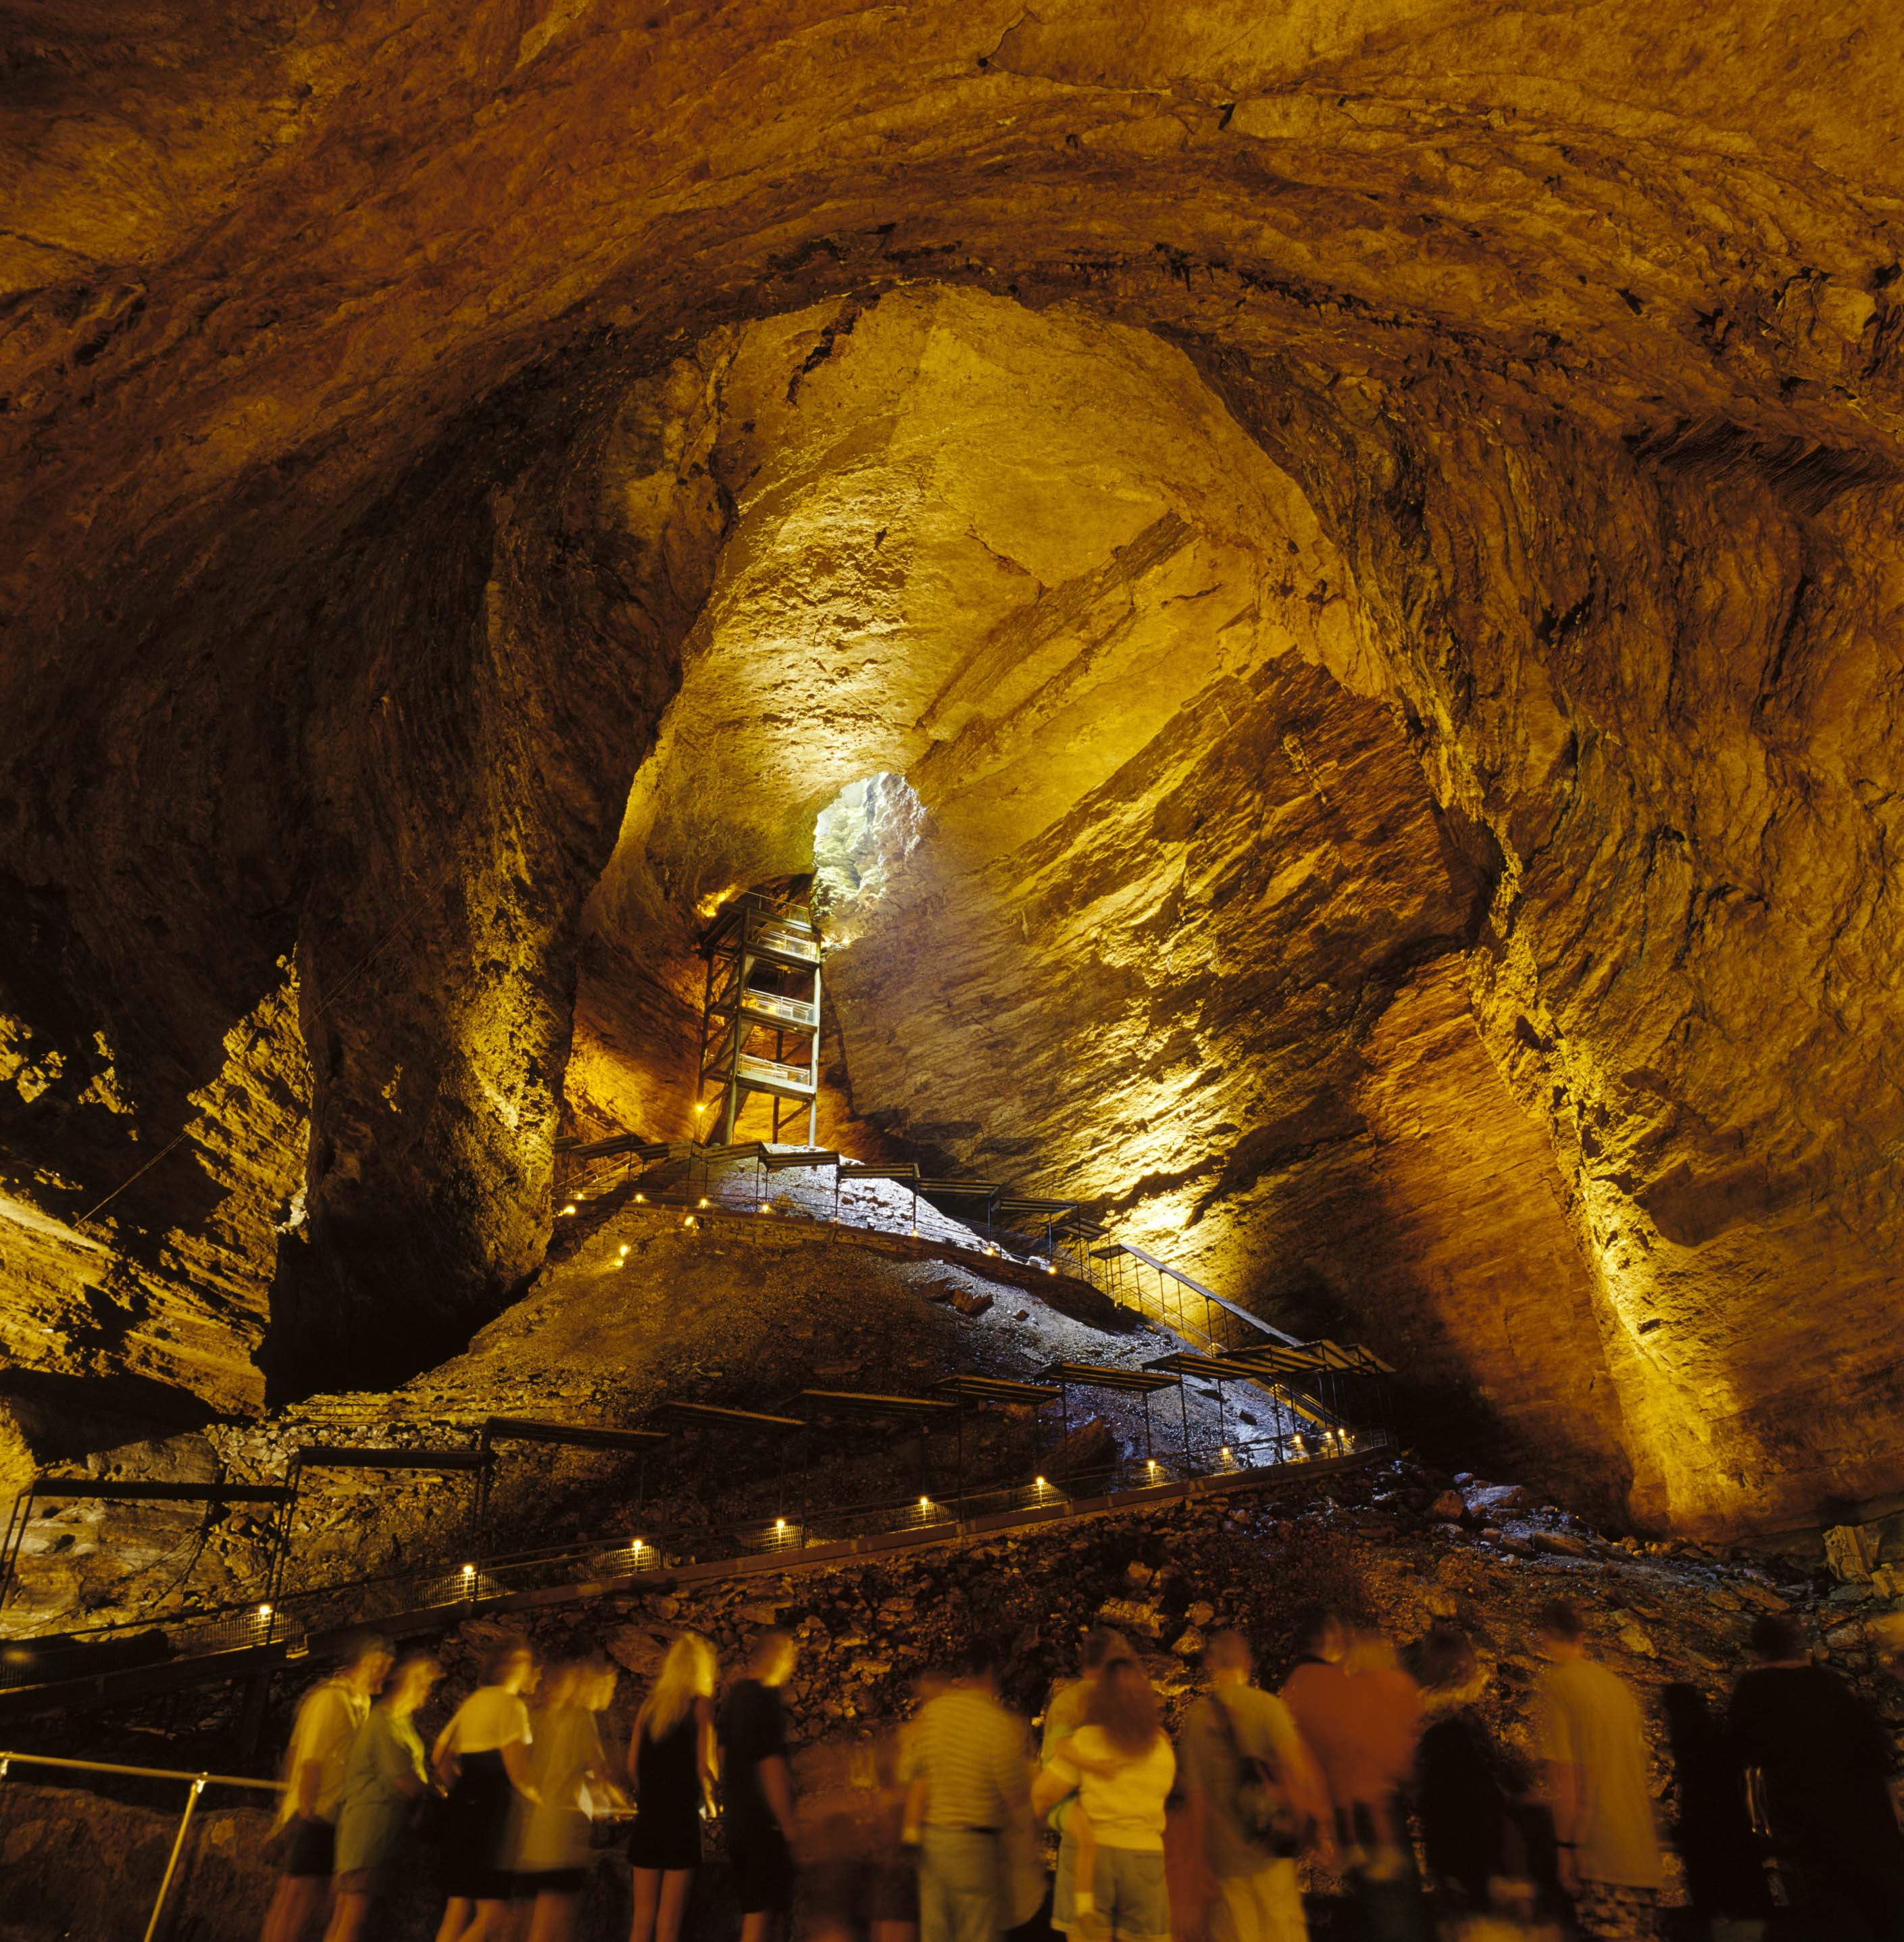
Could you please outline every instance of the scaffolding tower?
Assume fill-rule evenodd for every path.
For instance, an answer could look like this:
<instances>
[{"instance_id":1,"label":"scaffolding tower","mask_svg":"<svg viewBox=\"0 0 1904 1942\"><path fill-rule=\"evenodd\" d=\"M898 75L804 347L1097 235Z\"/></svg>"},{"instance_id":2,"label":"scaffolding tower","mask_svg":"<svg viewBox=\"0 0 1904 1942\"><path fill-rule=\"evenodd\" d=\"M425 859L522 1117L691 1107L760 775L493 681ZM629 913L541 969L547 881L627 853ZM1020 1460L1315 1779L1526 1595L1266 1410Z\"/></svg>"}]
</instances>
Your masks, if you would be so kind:
<instances>
[{"instance_id":1,"label":"scaffolding tower","mask_svg":"<svg viewBox=\"0 0 1904 1942\"><path fill-rule=\"evenodd\" d=\"M821 1031L821 948L810 906L749 891L725 903L701 942L707 966L697 1098L712 1084L721 1090L720 1144L731 1144L749 1095L759 1093L771 1104L773 1141L779 1141L782 1121L804 1103L807 1113L806 1146L815 1145Z\"/></svg>"}]
</instances>

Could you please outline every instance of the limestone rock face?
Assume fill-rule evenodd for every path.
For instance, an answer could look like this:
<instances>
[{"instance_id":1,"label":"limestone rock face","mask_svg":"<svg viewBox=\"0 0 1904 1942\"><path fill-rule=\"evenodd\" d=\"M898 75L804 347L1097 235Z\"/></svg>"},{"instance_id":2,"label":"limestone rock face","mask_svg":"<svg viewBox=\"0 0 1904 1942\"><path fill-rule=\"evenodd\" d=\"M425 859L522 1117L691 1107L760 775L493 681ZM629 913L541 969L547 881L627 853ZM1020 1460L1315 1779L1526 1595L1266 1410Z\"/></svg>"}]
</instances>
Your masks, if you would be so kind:
<instances>
[{"instance_id":1,"label":"limestone rock face","mask_svg":"<svg viewBox=\"0 0 1904 1942\"><path fill-rule=\"evenodd\" d=\"M1404 1368L1416 1425L1655 1525L1726 1531L1840 1521L1899 1491L1898 1346L1900 713L1897 69L1882 35L1792 7L1682 14L1615 0L1576 19L1367 0L1327 14L1069 5L842 13L816 0L680 17L621 3L143 8L136 35L82 0L5 8L11 109L0 139L0 1355L9 1447L145 1436L323 1385L395 1381L461 1346L543 1258L553 1139L564 1126L690 1129L700 923L726 891L810 871L821 813L874 776L904 777L920 816L834 957L824 1138L1097 1198L1117 1228L1291 1326L1361 1334ZM117 1424L51 1429L67 1398Z\"/></svg>"}]
</instances>

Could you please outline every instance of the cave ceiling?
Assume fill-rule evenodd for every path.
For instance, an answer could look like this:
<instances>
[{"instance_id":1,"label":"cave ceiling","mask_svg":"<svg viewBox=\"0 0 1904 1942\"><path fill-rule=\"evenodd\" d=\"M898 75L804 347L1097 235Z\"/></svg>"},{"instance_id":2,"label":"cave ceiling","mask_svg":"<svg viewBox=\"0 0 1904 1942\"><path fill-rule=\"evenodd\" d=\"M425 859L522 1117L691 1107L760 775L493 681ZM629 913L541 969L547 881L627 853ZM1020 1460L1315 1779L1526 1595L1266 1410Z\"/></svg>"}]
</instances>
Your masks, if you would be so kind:
<instances>
[{"instance_id":1,"label":"cave ceiling","mask_svg":"<svg viewBox=\"0 0 1904 1942\"><path fill-rule=\"evenodd\" d=\"M816 816L850 784L903 775L920 807L832 960L827 1137L1097 1199L1124 1232L1293 1327L1361 1335L1404 1367L1426 1423L1652 1527L1776 1530L1899 1493L1898 908L1890 878L1901 797L1898 66L1863 9L1425 5L662 9L592 1L207 6L0 3L0 1405L42 1452L339 1382L393 1382L451 1352L537 1270L549 1237L551 1141L566 1123L687 1129L699 921L724 890L810 871Z\"/></svg>"}]
</instances>

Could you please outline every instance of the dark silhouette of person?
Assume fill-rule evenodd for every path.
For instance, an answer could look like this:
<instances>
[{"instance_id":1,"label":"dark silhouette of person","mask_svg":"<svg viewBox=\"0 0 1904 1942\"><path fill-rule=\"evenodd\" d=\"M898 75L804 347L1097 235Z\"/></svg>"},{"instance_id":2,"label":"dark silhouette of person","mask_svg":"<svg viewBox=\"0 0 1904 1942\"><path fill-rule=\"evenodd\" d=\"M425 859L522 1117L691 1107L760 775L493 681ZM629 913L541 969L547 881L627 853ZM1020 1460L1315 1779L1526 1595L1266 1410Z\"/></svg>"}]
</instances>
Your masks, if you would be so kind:
<instances>
[{"instance_id":1,"label":"dark silhouette of person","mask_svg":"<svg viewBox=\"0 0 1904 1942\"><path fill-rule=\"evenodd\" d=\"M1661 1694L1673 1761L1676 1805L1670 1832L1683 1864L1688 1898L1698 1921L1768 1919L1774 1910L1759 1846L1751 1827L1742 1765L1725 1726L1696 1686L1675 1681Z\"/></svg>"},{"instance_id":2,"label":"dark silhouette of person","mask_svg":"<svg viewBox=\"0 0 1904 1942\"><path fill-rule=\"evenodd\" d=\"M1826 1942L1904 1942L1904 1846L1888 1790L1890 1748L1879 1722L1833 1673L1812 1662L1796 1625L1788 1618L1767 1614L1755 1621L1749 1637L1752 1665L1737 1681L1728 1714L1731 1739L1744 1766L1759 1775L1773 1849L1789 1899L1807 1925L1798 1932Z\"/></svg>"},{"instance_id":3,"label":"dark silhouette of person","mask_svg":"<svg viewBox=\"0 0 1904 1942\"><path fill-rule=\"evenodd\" d=\"M1418 1648L1416 1671L1424 1692L1429 1723L1422 1732L1417 1753L1417 1808L1428 1876L1443 1901L1459 1910L1485 1910L1492 1906L1492 1883L1507 1872L1508 1797L1502 1780L1503 1757L1468 1698L1479 1679L1473 1647L1464 1633L1452 1627L1437 1625Z\"/></svg>"}]
</instances>

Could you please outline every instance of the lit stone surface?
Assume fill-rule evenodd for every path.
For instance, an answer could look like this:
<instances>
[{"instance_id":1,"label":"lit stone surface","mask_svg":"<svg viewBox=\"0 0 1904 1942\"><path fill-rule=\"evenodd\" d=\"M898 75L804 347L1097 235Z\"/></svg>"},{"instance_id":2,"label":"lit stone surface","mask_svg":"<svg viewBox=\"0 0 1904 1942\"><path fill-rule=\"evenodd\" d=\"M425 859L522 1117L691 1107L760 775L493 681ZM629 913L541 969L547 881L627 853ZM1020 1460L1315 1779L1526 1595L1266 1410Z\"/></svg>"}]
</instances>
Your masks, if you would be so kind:
<instances>
[{"instance_id":1,"label":"lit stone surface","mask_svg":"<svg viewBox=\"0 0 1904 1942\"><path fill-rule=\"evenodd\" d=\"M20 40L0 160L0 1401L24 1426L75 1380L127 1433L320 1385L399 1380L456 1350L543 1258L553 1138L569 1119L684 1132L699 910L722 889L807 869L814 816L849 782L903 772L933 828L839 969L827 1138L895 1138L1029 1182L1082 1180L1242 1297L1404 1349L1452 1421L1478 1401L1526 1462L1659 1526L1728 1531L1835 1518L1899 1492L1899 922L1889 887L1899 776L1897 65L1863 16L1606 5L1563 20L1465 1L1422 18L1385 0L1312 12L965 6L889 15L791 4L678 20L625 5L252 9L239 21L161 0L123 20L55 0Z\"/></svg>"}]
</instances>

